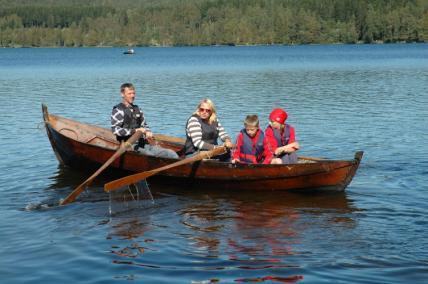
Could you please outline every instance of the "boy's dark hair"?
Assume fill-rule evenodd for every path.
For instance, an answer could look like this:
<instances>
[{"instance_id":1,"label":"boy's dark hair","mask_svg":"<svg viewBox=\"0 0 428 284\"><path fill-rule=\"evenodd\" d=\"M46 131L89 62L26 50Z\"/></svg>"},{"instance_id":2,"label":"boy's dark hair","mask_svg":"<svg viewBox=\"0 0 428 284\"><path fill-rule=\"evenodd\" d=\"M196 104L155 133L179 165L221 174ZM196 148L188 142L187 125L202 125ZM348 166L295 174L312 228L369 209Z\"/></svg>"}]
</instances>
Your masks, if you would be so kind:
<instances>
[{"instance_id":1,"label":"boy's dark hair","mask_svg":"<svg viewBox=\"0 0 428 284\"><path fill-rule=\"evenodd\" d=\"M125 91L125 87L126 88L130 89L135 90L135 88L133 84L131 83L125 83L123 84L122 84L120 88L120 92L122 93Z\"/></svg>"},{"instance_id":2,"label":"boy's dark hair","mask_svg":"<svg viewBox=\"0 0 428 284\"><path fill-rule=\"evenodd\" d=\"M259 120L257 115L247 115L244 121L244 125L246 126L250 126L259 127Z\"/></svg>"}]
</instances>

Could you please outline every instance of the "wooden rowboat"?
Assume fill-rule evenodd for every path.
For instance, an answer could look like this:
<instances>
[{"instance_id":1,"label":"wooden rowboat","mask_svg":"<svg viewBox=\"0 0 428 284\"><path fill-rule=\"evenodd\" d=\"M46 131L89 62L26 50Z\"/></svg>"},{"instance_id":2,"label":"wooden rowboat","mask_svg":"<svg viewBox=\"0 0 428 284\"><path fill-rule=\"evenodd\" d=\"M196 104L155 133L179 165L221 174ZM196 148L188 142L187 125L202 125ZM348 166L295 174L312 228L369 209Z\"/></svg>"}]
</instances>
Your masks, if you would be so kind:
<instances>
[{"instance_id":1,"label":"wooden rowboat","mask_svg":"<svg viewBox=\"0 0 428 284\"><path fill-rule=\"evenodd\" d=\"M360 151L355 153L354 160L334 160L306 157L299 157L298 164L285 165L233 164L211 160L205 160L169 169L151 177L149 181L170 183L188 186L200 186L204 188L214 187L219 190L223 189L244 190L306 190L311 189L334 190L344 190L351 181L355 174L362 158L364 152ZM106 162L115 152L119 145L114 136L109 129L82 123L56 115L49 114L46 106L42 105L43 116L47 134L55 154L60 163L79 169L89 167L96 168ZM119 168L125 172L140 172L158 168L176 162L176 159L160 158L142 155L132 151L128 151L109 166L117 172ZM157 134L156 139L160 146L178 151L183 147L184 139Z\"/></svg>"}]
</instances>

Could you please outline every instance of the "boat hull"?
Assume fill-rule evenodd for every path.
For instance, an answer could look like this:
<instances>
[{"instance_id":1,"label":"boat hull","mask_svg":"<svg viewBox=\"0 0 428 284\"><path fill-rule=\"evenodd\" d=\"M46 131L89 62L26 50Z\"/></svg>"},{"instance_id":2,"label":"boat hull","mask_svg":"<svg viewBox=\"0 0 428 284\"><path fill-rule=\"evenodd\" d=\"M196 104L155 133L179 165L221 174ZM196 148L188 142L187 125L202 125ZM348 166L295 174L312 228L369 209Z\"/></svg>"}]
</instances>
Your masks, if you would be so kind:
<instances>
[{"instance_id":1,"label":"boat hull","mask_svg":"<svg viewBox=\"0 0 428 284\"><path fill-rule=\"evenodd\" d=\"M189 187L200 187L213 188L224 190L305 190L312 189L335 190L344 190L351 181L355 174L362 158L363 152L356 152L353 160L333 160L310 158L306 161L291 165L260 165L234 164L210 160L205 160L169 169L162 172L148 179L151 181L178 184ZM48 136L53 149L58 159L62 164L79 169L92 169L100 166L108 160L115 152L119 144L109 130L48 114L46 106L44 107L43 115ZM175 162L178 160L141 155L132 151L128 151L110 165L110 170L128 172L140 172L158 168ZM161 135L157 135L158 143L162 146L178 151L183 145L183 139Z\"/></svg>"}]
</instances>

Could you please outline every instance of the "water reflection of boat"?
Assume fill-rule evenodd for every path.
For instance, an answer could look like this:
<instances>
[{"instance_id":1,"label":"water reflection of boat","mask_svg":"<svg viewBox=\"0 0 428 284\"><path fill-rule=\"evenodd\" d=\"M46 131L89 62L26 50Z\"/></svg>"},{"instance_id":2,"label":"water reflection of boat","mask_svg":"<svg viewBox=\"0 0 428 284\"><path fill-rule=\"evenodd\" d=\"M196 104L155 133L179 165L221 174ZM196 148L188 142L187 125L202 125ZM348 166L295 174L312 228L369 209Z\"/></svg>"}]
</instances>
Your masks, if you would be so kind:
<instances>
[{"instance_id":1,"label":"water reflection of boat","mask_svg":"<svg viewBox=\"0 0 428 284\"><path fill-rule=\"evenodd\" d=\"M220 191L212 189L208 189L203 187L190 191L186 188L181 188L174 186L157 185L153 187L159 196L184 196L195 201L200 204L201 208L206 205L206 200L210 200L215 203L221 204L226 202L235 208L241 208L240 210L248 211L246 215L252 215L264 210L283 210L287 209L294 210L301 210L309 212L333 211L343 213L351 213L357 209L352 206L352 201L348 199L346 192L332 192L328 193L319 191L311 191L310 194L303 194L298 191L286 191L252 192L230 191Z\"/></svg>"},{"instance_id":2,"label":"water reflection of boat","mask_svg":"<svg viewBox=\"0 0 428 284\"><path fill-rule=\"evenodd\" d=\"M342 190L350 183L356 172L362 157L363 152L357 152L353 160L331 160L305 157L300 159L298 164L288 165L255 165L226 163L213 160L205 160L169 169L158 174L162 182L168 182L179 183L192 186L211 187L223 190L231 189L250 190L288 190L292 189L305 190L309 189ZM49 114L46 106L43 106L43 117L50 142L59 161L63 164L80 169L89 165L98 167L111 157L119 145L110 130L82 123L54 115ZM133 172L140 172L161 167L177 161L176 159L159 158L151 156L145 156L132 151L128 151L113 163L110 167ZM163 135L156 135L157 142L162 146L178 151L183 148L184 140L179 138Z\"/></svg>"},{"instance_id":3,"label":"water reflection of boat","mask_svg":"<svg viewBox=\"0 0 428 284\"><path fill-rule=\"evenodd\" d=\"M158 257L168 257L171 250L165 248L172 246L175 254L173 258L182 260L173 264L177 267L188 269L201 269L201 263L208 263L218 271L233 271L241 277L229 282L269 282L294 283L303 279L305 270L300 265L300 258L311 257L306 245L307 237L313 235L315 228L319 228L318 235L327 239L337 230L336 217L346 216L348 220L342 222L344 230L354 227L356 222L352 219L352 212L357 210L347 198L346 192L327 193L315 192L309 195L290 192L248 192L208 190L204 188L196 188L194 192L183 188L154 185L153 190L156 197L156 205L151 210L141 211L132 211L120 216L112 216L108 225L110 229L107 239L113 239L111 248L112 262L126 268L131 267L169 269L172 265L157 261ZM196 258L199 262L191 262Z\"/></svg>"},{"instance_id":4,"label":"water reflection of boat","mask_svg":"<svg viewBox=\"0 0 428 284\"><path fill-rule=\"evenodd\" d=\"M135 52L134 49L130 48L126 51L122 53L125 54L131 55L136 53Z\"/></svg>"},{"instance_id":5,"label":"water reflection of boat","mask_svg":"<svg viewBox=\"0 0 428 284\"><path fill-rule=\"evenodd\" d=\"M187 192L183 189L178 194L186 197L186 201L181 208L175 210L180 216L181 220L180 224L186 229L186 234L194 246L193 253L200 257L211 258L220 255L225 256L240 269L247 270L280 269L299 268L298 264L289 263L293 256L302 255L301 244L314 227L323 228L319 233L328 236L332 231L339 226L343 228L353 228L356 224L351 215L356 210L347 198L346 192L329 193L314 192L310 195L291 192L238 192L216 192L207 190ZM259 282L265 275L237 282ZM304 275L290 275L291 279L302 279ZM288 283L295 281L284 281ZM184 231L174 228L179 231Z\"/></svg>"}]
</instances>

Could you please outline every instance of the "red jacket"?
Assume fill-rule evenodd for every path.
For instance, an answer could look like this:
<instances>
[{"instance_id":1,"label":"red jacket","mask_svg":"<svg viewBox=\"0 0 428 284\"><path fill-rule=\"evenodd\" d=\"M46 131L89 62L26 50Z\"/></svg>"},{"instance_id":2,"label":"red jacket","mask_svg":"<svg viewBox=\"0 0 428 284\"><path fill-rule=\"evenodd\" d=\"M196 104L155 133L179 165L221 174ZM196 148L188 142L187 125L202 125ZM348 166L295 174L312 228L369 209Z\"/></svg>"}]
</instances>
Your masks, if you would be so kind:
<instances>
[{"instance_id":1,"label":"red jacket","mask_svg":"<svg viewBox=\"0 0 428 284\"><path fill-rule=\"evenodd\" d=\"M273 155L268 146L268 142L265 135L265 137L263 140L263 151L262 160L257 163L270 164L271 161L273 156ZM232 154L232 159L237 159L238 161L241 155L241 146L243 145L244 141L243 133L241 132L240 132L237 137L236 141L235 148ZM251 138L249 137L251 139L253 146L258 142L259 136L261 132L262 131L258 130L255 136Z\"/></svg>"},{"instance_id":2,"label":"red jacket","mask_svg":"<svg viewBox=\"0 0 428 284\"><path fill-rule=\"evenodd\" d=\"M278 147L284 146L291 143L296 142L295 133L295 129L291 125L287 125L289 126L290 134L289 140L287 144L282 145L278 145L277 141L275 137L273 128L270 126L267 127L265 131L265 139L267 140L268 144L268 148L271 152L271 156L273 156L275 151ZM282 137L284 134L284 129L282 129L280 133Z\"/></svg>"}]
</instances>

